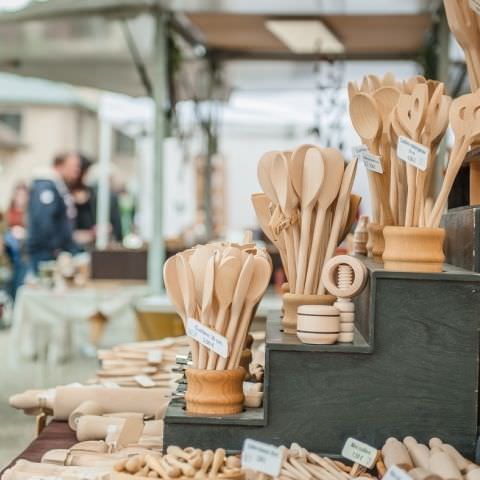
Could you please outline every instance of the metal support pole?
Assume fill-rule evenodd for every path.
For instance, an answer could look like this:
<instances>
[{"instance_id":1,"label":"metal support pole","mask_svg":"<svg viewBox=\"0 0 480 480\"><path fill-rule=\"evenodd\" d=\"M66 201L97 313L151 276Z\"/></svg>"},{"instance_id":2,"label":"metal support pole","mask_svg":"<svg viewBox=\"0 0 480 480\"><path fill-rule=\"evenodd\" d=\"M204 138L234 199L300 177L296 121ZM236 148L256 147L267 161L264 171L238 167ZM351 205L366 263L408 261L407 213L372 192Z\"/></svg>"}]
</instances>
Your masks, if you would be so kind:
<instances>
[{"instance_id":1,"label":"metal support pole","mask_svg":"<svg viewBox=\"0 0 480 480\"><path fill-rule=\"evenodd\" d=\"M99 171L97 201L97 225L96 248L99 250L105 250L108 245L110 222L110 169L112 141L112 127L108 120L100 116L99 149Z\"/></svg>"},{"instance_id":2,"label":"metal support pole","mask_svg":"<svg viewBox=\"0 0 480 480\"><path fill-rule=\"evenodd\" d=\"M156 14L156 26L154 46L153 93L155 103L154 156L152 176L153 185L152 212L153 217L152 226L152 237L149 245L148 260L148 283L151 294L161 294L164 290L162 272L165 259L165 243L163 234L164 166L164 157L163 146L166 133L167 121L166 115L168 107L168 78L167 39L168 30L166 14L158 10Z\"/></svg>"}]
</instances>

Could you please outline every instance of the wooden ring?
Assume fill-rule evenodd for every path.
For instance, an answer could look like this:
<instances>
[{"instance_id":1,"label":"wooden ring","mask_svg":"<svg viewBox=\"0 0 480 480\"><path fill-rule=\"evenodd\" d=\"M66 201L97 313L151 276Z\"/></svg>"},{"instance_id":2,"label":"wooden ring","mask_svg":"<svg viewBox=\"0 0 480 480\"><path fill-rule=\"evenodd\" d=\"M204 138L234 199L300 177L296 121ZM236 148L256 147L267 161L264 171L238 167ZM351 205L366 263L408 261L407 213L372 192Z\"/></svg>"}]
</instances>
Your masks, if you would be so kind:
<instances>
[{"instance_id":1,"label":"wooden ring","mask_svg":"<svg viewBox=\"0 0 480 480\"><path fill-rule=\"evenodd\" d=\"M367 269L361 261L349 255L339 255L330 259L324 266L322 274L322 280L325 287L331 294L339 298L350 298L358 294L365 286L367 279ZM349 288L340 289L337 284L337 279L336 277L338 268L341 264L350 266L353 271L353 281Z\"/></svg>"}]
</instances>

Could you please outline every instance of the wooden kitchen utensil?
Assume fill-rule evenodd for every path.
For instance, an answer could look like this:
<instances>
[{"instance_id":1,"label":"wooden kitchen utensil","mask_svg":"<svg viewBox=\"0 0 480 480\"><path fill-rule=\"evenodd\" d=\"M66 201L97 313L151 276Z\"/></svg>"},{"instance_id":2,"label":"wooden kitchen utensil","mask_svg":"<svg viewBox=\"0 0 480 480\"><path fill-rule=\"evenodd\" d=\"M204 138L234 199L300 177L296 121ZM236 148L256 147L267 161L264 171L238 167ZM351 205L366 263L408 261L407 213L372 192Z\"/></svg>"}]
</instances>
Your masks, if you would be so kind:
<instances>
[{"instance_id":1,"label":"wooden kitchen utensil","mask_svg":"<svg viewBox=\"0 0 480 480\"><path fill-rule=\"evenodd\" d=\"M301 201L301 227L300 246L298 256L297 269L296 288L295 293L304 293L305 282L307 267L307 260L309 256L311 239L311 222L314 207L317 203L320 191L324 181L324 162L319 148L309 148L306 153L303 164L303 171Z\"/></svg>"},{"instance_id":2,"label":"wooden kitchen utensil","mask_svg":"<svg viewBox=\"0 0 480 480\"><path fill-rule=\"evenodd\" d=\"M317 205L317 212L315 221L311 246L311 252L307 268L307 272L304 291L305 294L312 294L316 288L314 281L323 264L323 255L320 255L322 236L324 229L327 210L332 204L337 197L342 181L344 170L344 161L340 153L336 150L332 148L324 148L322 151L322 157L324 164L324 178L329 180L324 181L318 196Z\"/></svg>"}]
</instances>

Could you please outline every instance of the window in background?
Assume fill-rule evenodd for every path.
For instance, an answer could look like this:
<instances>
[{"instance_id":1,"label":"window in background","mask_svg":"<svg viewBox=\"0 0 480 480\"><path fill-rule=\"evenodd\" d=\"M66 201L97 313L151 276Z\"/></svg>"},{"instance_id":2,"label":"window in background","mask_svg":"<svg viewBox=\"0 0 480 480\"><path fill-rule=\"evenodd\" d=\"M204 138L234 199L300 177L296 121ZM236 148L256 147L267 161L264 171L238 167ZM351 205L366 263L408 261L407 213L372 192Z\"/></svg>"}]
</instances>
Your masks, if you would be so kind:
<instances>
[{"instance_id":1,"label":"window in background","mask_svg":"<svg viewBox=\"0 0 480 480\"><path fill-rule=\"evenodd\" d=\"M20 135L22 126L22 115L17 112L0 112L0 123L1 123L7 126L16 133Z\"/></svg>"}]
</instances>

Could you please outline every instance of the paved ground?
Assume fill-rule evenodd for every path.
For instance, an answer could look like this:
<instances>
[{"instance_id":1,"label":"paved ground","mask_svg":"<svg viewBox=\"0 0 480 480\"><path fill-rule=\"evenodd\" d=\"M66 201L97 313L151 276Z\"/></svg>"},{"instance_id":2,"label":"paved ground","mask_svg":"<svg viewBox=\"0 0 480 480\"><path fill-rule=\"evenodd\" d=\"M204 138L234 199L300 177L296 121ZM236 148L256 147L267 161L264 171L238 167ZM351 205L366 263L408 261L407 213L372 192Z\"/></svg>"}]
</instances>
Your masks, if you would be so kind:
<instances>
[{"instance_id":1,"label":"paved ground","mask_svg":"<svg viewBox=\"0 0 480 480\"><path fill-rule=\"evenodd\" d=\"M0 352L2 352L2 364L0 371L0 469L4 466L31 442L35 434L35 418L24 414L10 407L7 401L10 395L32 388L52 387L57 385L69 383L86 379L96 370L97 360L82 355L79 344L74 358L70 361L61 365L45 367L35 362L12 362L12 350L16 346L11 344L10 334L9 330L0 330ZM117 324L109 326L103 344L107 347L123 341L130 341L134 339L133 325L121 325ZM81 338L86 338L87 333L86 326L77 328L76 334Z\"/></svg>"}]
</instances>

